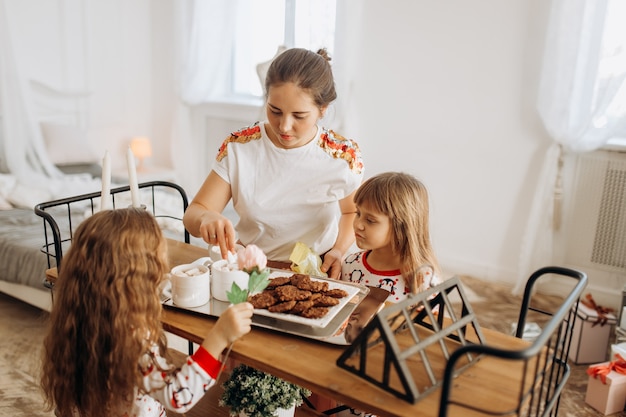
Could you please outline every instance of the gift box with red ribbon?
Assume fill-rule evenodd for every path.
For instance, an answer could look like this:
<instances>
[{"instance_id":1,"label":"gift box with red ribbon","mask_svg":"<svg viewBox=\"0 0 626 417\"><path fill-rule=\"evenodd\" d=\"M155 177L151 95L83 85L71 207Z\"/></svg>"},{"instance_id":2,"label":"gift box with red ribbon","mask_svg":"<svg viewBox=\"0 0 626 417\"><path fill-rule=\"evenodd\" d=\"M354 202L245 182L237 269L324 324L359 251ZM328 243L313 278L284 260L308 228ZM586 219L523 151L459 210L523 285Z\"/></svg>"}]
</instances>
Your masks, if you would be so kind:
<instances>
[{"instance_id":1,"label":"gift box with red ribbon","mask_svg":"<svg viewBox=\"0 0 626 417\"><path fill-rule=\"evenodd\" d=\"M590 366L587 370L589 377L585 399L585 402L604 415L610 415L624 410L626 403L626 361L621 355L617 355L615 360L610 362L606 362Z\"/></svg>"},{"instance_id":2,"label":"gift box with red ribbon","mask_svg":"<svg viewBox=\"0 0 626 417\"><path fill-rule=\"evenodd\" d=\"M609 341L611 335L611 331L616 322L616 318L610 309L597 305L589 293L585 298L580 301L577 311L577 317L575 321L574 326L569 354L569 359L578 364L589 364L602 362L607 360Z\"/></svg>"}]
</instances>

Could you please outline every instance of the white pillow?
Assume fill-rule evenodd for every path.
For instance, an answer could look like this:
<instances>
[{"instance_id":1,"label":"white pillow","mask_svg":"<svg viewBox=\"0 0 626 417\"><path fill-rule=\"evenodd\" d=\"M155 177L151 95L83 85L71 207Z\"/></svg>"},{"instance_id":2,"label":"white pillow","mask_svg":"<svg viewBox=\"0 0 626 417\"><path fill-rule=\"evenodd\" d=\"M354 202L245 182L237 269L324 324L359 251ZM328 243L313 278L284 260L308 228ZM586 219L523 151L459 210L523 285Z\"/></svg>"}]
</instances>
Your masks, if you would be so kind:
<instances>
[{"instance_id":1,"label":"white pillow","mask_svg":"<svg viewBox=\"0 0 626 417\"><path fill-rule=\"evenodd\" d=\"M10 174L0 174L0 197L5 198L9 195L14 188L17 182L17 178Z\"/></svg>"},{"instance_id":2,"label":"white pillow","mask_svg":"<svg viewBox=\"0 0 626 417\"><path fill-rule=\"evenodd\" d=\"M18 182L7 198L7 201L17 208L28 208L33 209L36 204L48 201L53 197L50 192L42 188L38 188L24 185Z\"/></svg>"},{"instance_id":3,"label":"white pillow","mask_svg":"<svg viewBox=\"0 0 626 417\"><path fill-rule=\"evenodd\" d=\"M11 194L14 189L18 179L14 176L9 174L0 174L0 210L9 210L14 208L12 204L7 199Z\"/></svg>"},{"instance_id":4,"label":"white pillow","mask_svg":"<svg viewBox=\"0 0 626 417\"><path fill-rule=\"evenodd\" d=\"M98 161L98 157L88 140L87 134L86 130L79 127L48 122L41 122L42 133L49 157L52 162L57 165L84 163L90 163Z\"/></svg>"}]
</instances>

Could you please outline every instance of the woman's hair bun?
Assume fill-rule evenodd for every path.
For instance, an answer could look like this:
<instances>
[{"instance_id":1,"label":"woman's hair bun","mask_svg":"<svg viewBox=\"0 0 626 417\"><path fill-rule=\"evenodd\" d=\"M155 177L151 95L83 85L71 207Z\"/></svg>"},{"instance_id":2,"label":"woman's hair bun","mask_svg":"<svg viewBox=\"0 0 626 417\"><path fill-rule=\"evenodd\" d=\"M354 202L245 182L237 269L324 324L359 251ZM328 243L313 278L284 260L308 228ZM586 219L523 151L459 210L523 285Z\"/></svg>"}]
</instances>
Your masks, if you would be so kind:
<instances>
[{"instance_id":1,"label":"woman's hair bun","mask_svg":"<svg viewBox=\"0 0 626 417\"><path fill-rule=\"evenodd\" d=\"M327 48L320 48L319 50L318 48L317 54L324 58L327 62L330 62L332 59L328 53L329 52L325 49Z\"/></svg>"}]
</instances>

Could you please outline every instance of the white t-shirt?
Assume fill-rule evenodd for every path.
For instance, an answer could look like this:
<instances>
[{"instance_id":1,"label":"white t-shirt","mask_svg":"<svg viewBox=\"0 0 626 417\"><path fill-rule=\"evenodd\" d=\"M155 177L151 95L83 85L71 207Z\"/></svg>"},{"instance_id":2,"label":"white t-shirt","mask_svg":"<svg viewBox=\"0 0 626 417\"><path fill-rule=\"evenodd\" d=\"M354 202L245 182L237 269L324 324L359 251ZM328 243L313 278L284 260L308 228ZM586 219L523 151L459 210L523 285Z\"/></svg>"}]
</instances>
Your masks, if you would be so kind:
<instances>
[{"instance_id":1,"label":"white t-shirt","mask_svg":"<svg viewBox=\"0 0 626 417\"><path fill-rule=\"evenodd\" d=\"M349 195L359 187L363 178L363 167L360 150L356 142L346 139L330 130L319 128L316 138L304 146L292 149L277 148L269 138L262 122L234 133L223 142L212 168L219 176L231 185L233 206L239 217L239 221L235 227L239 238L244 245L254 244L260 247L270 260L287 261L296 243L302 242L320 255L331 249L337 238L340 213L338 201Z\"/></svg>"}]
</instances>

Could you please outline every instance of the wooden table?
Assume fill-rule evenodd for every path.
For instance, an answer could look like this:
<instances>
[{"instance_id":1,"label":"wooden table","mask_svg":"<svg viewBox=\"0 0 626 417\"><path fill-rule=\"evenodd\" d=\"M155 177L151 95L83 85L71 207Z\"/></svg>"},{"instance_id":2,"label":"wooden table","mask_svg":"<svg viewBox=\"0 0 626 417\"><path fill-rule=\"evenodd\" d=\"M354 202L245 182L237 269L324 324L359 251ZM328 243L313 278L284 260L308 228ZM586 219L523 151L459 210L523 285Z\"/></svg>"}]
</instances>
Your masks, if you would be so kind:
<instances>
[{"instance_id":1,"label":"wooden table","mask_svg":"<svg viewBox=\"0 0 626 417\"><path fill-rule=\"evenodd\" d=\"M436 416L438 412L440 393L438 388L414 404L407 402L351 373L337 366L336 361L346 347L326 343L262 328L254 327L252 331L234 344L229 357L243 363L305 387L315 392L356 408L381 416ZM461 374L455 381L454 398L482 405L486 403L504 409L517 403L522 376L527 370L522 369L520 364L488 357L479 361ZM200 343L215 323L216 318L195 315L181 310L165 308L162 317L164 329L195 343ZM168 240L170 266L186 263L207 255L207 249L172 240ZM529 345L526 341L488 329L482 329L487 343L495 347L521 349ZM451 407L449 415L483 415L463 409ZM434 364L436 372L441 376L446 360L442 357ZM56 270L48 270L48 278L56 279Z\"/></svg>"},{"instance_id":2,"label":"wooden table","mask_svg":"<svg viewBox=\"0 0 626 417\"><path fill-rule=\"evenodd\" d=\"M230 357L244 363L310 389L315 392L380 416L436 416L439 408L439 390L434 391L414 404L409 403L347 371L338 367L336 361L346 347L325 343L261 328L254 327L252 331L234 344ZM515 370L515 365L493 358L485 358L464 372L458 379L459 384L466 383L466 388L456 388L455 394L489 402L501 402L503 407L517 402L522 369ZM213 318L194 315L180 310L165 309L162 321L166 330L199 344L215 322ZM187 263L206 255L206 249L192 246L179 242L169 241L169 254L171 265ZM528 346L528 342L498 332L482 329L488 344L498 347L520 349ZM467 410L461 410L460 415L473 415ZM438 367L446 366L443 357Z\"/></svg>"}]
</instances>

